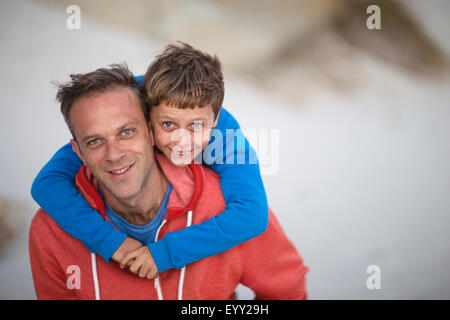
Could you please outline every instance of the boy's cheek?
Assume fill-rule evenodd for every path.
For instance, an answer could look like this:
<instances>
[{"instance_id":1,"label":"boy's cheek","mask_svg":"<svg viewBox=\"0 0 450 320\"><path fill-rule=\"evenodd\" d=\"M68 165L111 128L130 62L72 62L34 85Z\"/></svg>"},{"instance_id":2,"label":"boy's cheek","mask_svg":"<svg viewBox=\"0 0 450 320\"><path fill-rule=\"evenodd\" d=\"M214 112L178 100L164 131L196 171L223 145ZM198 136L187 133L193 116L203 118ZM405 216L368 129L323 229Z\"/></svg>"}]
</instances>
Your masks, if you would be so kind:
<instances>
[{"instance_id":1,"label":"boy's cheek","mask_svg":"<svg viewBox=\"0 0 450 320\"><path fill-rule=\"evenodd\" d=\"M165 154L166 151L164 150L167 148L167 144L164 143L162 138L161 135L158 134L158 132L154 131L154 135L153 133L154 139L154 146L160 151Z\"/></svg>"},{"instance_id":2,"label":"boy's cheek","mask_svg":"<svg viewBox=\"0 0 450 320\"><path fill-rule=\"evenodd\" d=\"M211 133L211 129L209 128L210 129L203 130L196 132L193 133L194 144L201 145L205 147L209 142Z\"/></svg>"},{"instance_id":3,"label":"boy's cheek","mask_svg":"<svg viewBox=\"0 0 450 320\"><path fill-rule=\"evenodd\" d=\"M196 149L200 149L200 151L204 150L207 146L209 144L209 140L204 140L200 143L202 144L197 145L196 148Z\"/></svg>"},{"instance_id":4,"label":"boy's cheek","mask_svg":"<svg viewBox=\"0 0 450 320\"><path fill-rule=\"evenodd\" d=\"M162 131L163 130L155 130L152 132L154 132L153 136L154 136L155 145L158 147L160 147L164 145L168 145L170 142L170 135L167 135L167 133Z\"/></svg>"}]
</instances>

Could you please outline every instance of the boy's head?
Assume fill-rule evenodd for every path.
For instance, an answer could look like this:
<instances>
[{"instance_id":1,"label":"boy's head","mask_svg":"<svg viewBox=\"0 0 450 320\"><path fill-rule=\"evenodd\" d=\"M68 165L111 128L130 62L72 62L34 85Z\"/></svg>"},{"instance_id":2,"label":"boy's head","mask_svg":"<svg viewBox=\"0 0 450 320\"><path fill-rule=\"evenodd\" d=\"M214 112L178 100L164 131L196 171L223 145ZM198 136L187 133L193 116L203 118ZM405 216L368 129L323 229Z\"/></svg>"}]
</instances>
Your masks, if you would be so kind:
<instances>
[{"instance_id":1,"label":"boy's head","mask_svg":"<svg viewBox=\"0 0 450 320\"><path fill-rule=\"evenodd\" d=\"M187 43L169 44L149 67L143 79L143 96L148 106L156 145L160 151L166 155L175 165L185 165L191 162L198 153L208 144L211 128L216 126L224 96L224 85L220 62L217 57L213 57L194 48Z\"/></svg>"}]
</instances>

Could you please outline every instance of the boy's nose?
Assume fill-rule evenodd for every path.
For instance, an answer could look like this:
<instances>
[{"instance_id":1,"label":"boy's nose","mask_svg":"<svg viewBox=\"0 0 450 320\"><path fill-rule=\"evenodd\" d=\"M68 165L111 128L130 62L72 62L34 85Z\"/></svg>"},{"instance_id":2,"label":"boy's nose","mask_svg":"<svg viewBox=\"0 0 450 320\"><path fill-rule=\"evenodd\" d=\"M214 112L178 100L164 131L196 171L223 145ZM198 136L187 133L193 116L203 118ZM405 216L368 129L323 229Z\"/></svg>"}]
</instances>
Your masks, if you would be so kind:
<instances>
[{"instance_id":1,"label":"boy's nose","mask_svg":"<svg viewBox=\"0 0 450 320\"><path fill-rule=\"evenodd\" d=\"M190 147L191 143L191 135L189 131L185 129L176 129L172 134L172 141L176 143L174 144L178 147Z\"/></svg>"}]
</instances>

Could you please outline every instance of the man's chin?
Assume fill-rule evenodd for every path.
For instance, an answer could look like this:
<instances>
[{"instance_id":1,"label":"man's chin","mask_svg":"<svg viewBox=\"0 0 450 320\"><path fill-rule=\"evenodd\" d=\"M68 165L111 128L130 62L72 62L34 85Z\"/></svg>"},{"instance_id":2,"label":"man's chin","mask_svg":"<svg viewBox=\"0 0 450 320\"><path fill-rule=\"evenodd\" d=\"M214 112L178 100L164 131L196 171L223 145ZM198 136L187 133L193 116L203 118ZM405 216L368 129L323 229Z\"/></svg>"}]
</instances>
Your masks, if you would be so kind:
<instances>
[{"instance_id":1,"label":"man's chin","mask_svg":"<svg viewBox=\"0 0 450 320\"><path fill-rule=\"evenodd\" d=\"M128 184L124 184L120 185L115 181L112 183L106 179L102 181L99 181L100 185L104 185L102 186L107 190L103 190L109 193L109 195L114 197L119 200L125 200L135 198L138 192L133 187Z\"/></svg>"},{"instance_id":2,"label":"man's chin","mask_svg":"<svg viewBox=\"0 0 450 320\"><path fill-rule=\"evenodd\" d=\"M129 189L125 190L116 190L112 189L114 190L109 190L110 194L118 200L122 202L125 201L129 201L135 199L138 194L138 192L134 192Z\"/></svg>"}]
</instances>

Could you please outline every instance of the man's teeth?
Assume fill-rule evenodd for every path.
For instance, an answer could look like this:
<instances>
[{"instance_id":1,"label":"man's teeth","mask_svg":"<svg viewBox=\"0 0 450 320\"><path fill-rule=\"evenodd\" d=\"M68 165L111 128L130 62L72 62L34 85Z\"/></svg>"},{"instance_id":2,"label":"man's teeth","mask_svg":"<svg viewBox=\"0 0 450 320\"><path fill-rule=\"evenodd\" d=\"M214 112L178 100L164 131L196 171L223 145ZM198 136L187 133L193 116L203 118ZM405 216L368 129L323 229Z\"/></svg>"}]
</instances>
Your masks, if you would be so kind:
<instances>
[{"instance_id":1,"label":"man's teeth","mask_svg":"<svg viewBox=\"0 0 450 320\"><path fill-rule=\"evenodd\" d=\"M120 170L112 171L110 171L114 174L121 174L127 171L130 167L131 166L124 168Z\"/></svg>"}]
</instances>

